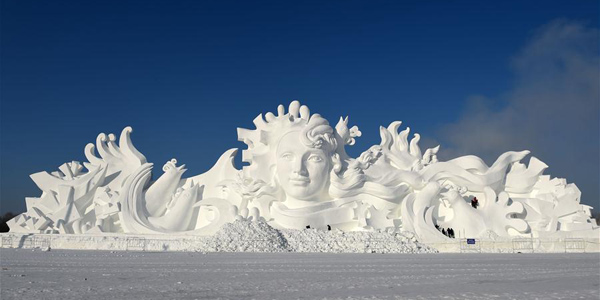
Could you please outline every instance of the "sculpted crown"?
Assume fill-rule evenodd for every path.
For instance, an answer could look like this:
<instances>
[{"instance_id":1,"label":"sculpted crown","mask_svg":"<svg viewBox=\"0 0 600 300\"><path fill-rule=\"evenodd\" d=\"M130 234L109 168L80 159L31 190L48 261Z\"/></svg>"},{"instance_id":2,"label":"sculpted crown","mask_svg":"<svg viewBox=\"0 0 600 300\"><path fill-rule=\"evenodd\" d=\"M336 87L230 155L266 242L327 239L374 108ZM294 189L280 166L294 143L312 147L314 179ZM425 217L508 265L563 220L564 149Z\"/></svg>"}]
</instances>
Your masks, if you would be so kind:
<instances>
[{"instance_id":1,"label":"sculpted crown","mask_svg":"<svg viewBox=\"0 0 600 300\"><path fill-rule=\"evenodd\" d=\"M348 118L341 118L335 129L330 126L329 122L318 114L310 114L309 108L305 105L301 105L299 101L292 101L289 106L287 114L283 105L278 106L276 115L271 112L264 114L259 114L253 121L256 127L254 130L242 128L237 128L238 139L247 145L248 149L242 151L242 161L249 163L248 167L244 168L246 176L265 181L270 179L261 177L270 173L270 168L274 165L276 148L281 138L289 132L300 131L302 143L310 147L322 149L332 153L336 153L342 158L346 158L345 145L353 145L356 137L362 135L356 126L347 129Z\"/></svg>"}]
</instances>

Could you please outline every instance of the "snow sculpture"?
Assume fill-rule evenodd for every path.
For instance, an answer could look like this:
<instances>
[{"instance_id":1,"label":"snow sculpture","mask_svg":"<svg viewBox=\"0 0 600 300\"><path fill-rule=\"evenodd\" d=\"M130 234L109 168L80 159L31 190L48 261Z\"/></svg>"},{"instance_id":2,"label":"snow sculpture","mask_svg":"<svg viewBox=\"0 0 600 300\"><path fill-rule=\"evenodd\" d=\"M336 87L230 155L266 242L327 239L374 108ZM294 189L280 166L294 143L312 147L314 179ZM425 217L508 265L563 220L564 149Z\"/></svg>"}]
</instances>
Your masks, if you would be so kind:
<instances>
[{"instance_id":1,"label":"snow sculpture","mask_svg":"<svg viewBox=\"0 0 600 300\"><path fill-rule=\"evenodd\" d=\"M530 153L526 151L503 153L490 168L477 156L466 156L443 162L437 160L438 147L420 151L418 133L409 141L409 127L399 132L401 122L393 122L386 128L380 127L381 143L370 147L357 158L348 157L344 147L353 145L361 133L356 126L348 128L348 118L341 118L335 127L297 101L292 101L286 114L283 104L278 107L277 114L267 113L256 118L254 130L238 128L238 139L248 145L241 158L250 164L238 171L232 163L238 149L228 149L207 173L182 179L186 169L174 159L162 166L163 173L155 182L150 182L153 165L131 144L131 127L124 128L117 146L115 135L99 134L95 145L89 144L85 147L86 163L71 162L63 164L53 173L40 172L30 176L43 192L39 198L26 198L27 211L8 222L14 232L79 234L108 232L119 233L158 234L170 233L204 235L213 234L224 224L240 218L261 219L278 228L302 229L307 227L321 229L336 228L346 231L377 230L399 230L411 232L423 241L433 242L448 239L435 227L452 228L460 237L521 236L597 237L599 230L590 219L590 207L579 203L581 193L574 184L542 174L547 166L533 156L527 166L519 162ZM475 196L481 201L478 208L469 203Z\"/></svg>"}]
</instances>

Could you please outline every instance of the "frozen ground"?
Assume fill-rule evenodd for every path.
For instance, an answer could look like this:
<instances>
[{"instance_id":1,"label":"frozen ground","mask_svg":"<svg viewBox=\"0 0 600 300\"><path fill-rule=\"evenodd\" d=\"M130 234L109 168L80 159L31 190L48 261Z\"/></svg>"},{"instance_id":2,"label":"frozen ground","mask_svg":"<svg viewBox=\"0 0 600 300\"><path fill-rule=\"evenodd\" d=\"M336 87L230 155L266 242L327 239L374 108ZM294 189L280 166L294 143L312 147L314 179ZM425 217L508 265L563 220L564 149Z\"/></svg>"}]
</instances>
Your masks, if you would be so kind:
<instances>
[{"instance_id":1,"label":"frozen ground","mask_svg":"<svg viewBox=\"0 0 600 300\"><path fill-rule=\"evenodd\" d=\"M600 254L328 254L294 253L166 253L56 250L49 251L17 249L1 249L0 299L7 299L397 299L600 299Z\"/></svg>"}]
</instances>

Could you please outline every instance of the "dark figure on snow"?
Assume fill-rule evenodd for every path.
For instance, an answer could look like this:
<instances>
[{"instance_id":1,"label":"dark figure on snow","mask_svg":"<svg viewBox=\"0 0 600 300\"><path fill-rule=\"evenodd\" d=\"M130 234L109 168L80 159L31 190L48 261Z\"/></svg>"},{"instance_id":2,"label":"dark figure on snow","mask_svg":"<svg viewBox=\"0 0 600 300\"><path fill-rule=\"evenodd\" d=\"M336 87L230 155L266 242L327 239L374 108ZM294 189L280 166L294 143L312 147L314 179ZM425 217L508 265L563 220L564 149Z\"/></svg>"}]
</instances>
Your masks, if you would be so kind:
<instances>
[{"instance_id":1,"label":"dark figure on snow","mask_svg":"<svg viewBox=\"0 0 600 300\"><path fill-rule=\"evenodd\" d=\"M442 231L441 229L443 235L447 236L446 230L443 228L442 227Z\"/></svg>"},{"instance_id":2,"label":"dark figure on snow","mask_svg":"<svg viewBox=\"0 0 600 300\"><path fill-rule=\"evenodd\" d=\"M328 232L329 231L331 230L331 226L329 225L327 225Z\"/></svg>"},{"instance_id":3,"label":"dark figure on snow","mask_svg":"<svg viewBox=\"0 0 600 300\"><path fill-rule=\"evenodd\" d=\"M308 225L307 224L306 229L310 229L310 225Z\"/></svg>"},{"instance_id":4,"label":"dark figure on snow","mask_svg":"<svg viewBox=\"0 0 600 300\"><path fill-rule=\"evenodd\" d=\"M471 204L473 208L477 208L479 205L478 200L475 196L471 201Z\"/></svg>"},{"instance_id":5,"label":"dark figure on snow","mask_svg":"<svg viewBox=\"0 0 600 300\"><path fill-rule=\"evenodd\" d=\"M451 228L449 228L448 231L448 235L450 238L454 238L455 237L454 232L455 231Z\"/></svg>"}]
</instances>

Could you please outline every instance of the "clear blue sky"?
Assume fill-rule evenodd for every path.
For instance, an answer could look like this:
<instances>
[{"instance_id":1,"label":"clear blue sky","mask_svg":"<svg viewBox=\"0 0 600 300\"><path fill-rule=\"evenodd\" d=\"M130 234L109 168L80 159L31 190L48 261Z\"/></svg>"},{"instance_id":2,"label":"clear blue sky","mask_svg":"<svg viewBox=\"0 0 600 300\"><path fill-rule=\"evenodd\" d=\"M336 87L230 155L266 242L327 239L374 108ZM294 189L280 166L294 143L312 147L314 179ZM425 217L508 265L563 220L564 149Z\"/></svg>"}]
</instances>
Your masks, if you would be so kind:
<instances>
[{"instance_id":1,"label":"clear blue sky","mask_svg":"<svg viewBox=\"0 0 600 300\"><path fill-rule=\"evenodd\" d=\"M533 50L554 47L553 37L568 35L556 49L565 49L588 62L597 62L598 39L599 5L597 1L272 1L30 1L6 0L1 2L1 74L0 213L25 211L24 197L41 195L27 175L40 171L55 171L60 164L73 160L84 161L83 148L101 132L118 133L127 125L134 127L133 140L136 147L158 166L174 157L189 167L186 176L202 173L227 149L244 146L236 140L236 127L252 128L252 120L260 113L275 110L277 105L297 99L335 123L340 116L350 115L350 124L359 126L364 135L349 152L354 155L379 142L378 127L399 119L426 138L425 144L442 143L442 152L462 154L470 149L451 144L445 130L453 128L470 137L469 125L462 126L477 99L485 99L490 120L507 107L518 107L520 91L544 84L545 69L531 76L529 62L542 56ZM531 149L550 166L549 173L576 182L583 192L582 202L598 207L598 96L594 85L578 107L591 112L592 126L562 132L553 141L536 143L546 134L535 131L525 139L498 144L497 151ZM573 81L597 80L597 65L591 65L595 71ZM509 125L503 134L519 136L520 127ZM554 77L559 86L565 76L561 66ZM568 122L577 111L556 122ZM579 31L573 33L568 24L575 24ZM581 163L575 164L563 158L568 156ZM536 66L544 66L546 61L535 61ZM483 134L494 139L495 133Z\"/></svg>"}]
</instances>

